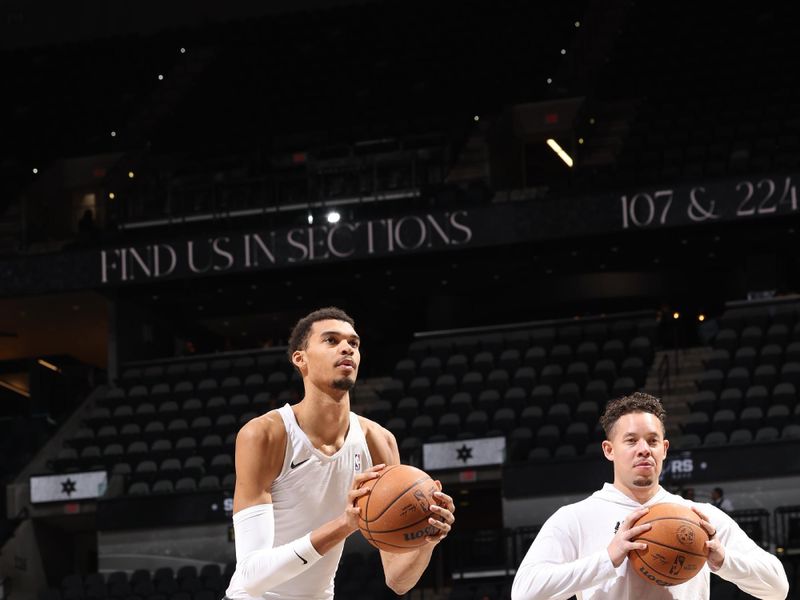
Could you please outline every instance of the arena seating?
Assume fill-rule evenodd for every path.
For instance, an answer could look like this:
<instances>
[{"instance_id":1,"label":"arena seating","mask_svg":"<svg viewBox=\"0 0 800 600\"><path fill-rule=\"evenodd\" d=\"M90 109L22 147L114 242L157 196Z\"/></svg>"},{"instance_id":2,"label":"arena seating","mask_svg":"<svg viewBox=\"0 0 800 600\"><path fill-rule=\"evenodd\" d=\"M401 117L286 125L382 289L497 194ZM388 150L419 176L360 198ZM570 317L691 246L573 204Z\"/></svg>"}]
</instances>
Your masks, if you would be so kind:
<instances>
[{"instance_id":1,"label":"arena seating","mask_svg":"<svg viewBox=\"0 0 800 600\"><path fill-rule=\"evenodd\" d=\"M64 577L59 586L46 589L39 596L38 600L220 600L224 594L236 565L229 563L222 568L217 564L206 564L201 566L161 567L155 570L117 571L109 573L73 574ZM348 553L343 556L335 580L335 600L387 600L398 597L385 585L379 554L375 552L366 556L359 553Z\"/></svg>"},{"instance_id":2,"label":"arena seating","mask_svg":"<svg viewBox=\"0 0 800 600\"><path fill-rule=\"evenodd\" d=\"M244 354L210 360L183 361L166 365L153 364L143 368L133 367L124 370L117 387L109 387L92 408L88 407L82 426L67 441L50 463L52 470L60 472L97 469L107 469L124 480L127 493L133 495L179 492L234 487L233 453L236 434L241 426L252 418L286 402L295 402L299 397L300 382L283 355L274 353Z\"/></svg>"},{"instance_id":3,"label":"arena seating","mask_svg":"<svg viewBox=\"0 0 800 600\"><path fill-rule=\"evenodd\" d=\"M658 323L654 314L648 318L599 320L586 323L567 321L546 326L417 340L409 346L408 357L397 362L392 379L386 382L379 392L380 400L370 405L368 415L386 426L397 437L404 459L419 462L419 451L423 443L488 436L507 436L509 443L508 461L546 460L554 456L569 457L599 450L597 418L608 398L641 389L653 360Z\"/></svg>"},{"instance_id":4,"label":"arena seating","mask_svg":"<svg viewBox=\"0 0 800 600\"><path fill-rule=\"evenodd\" d=\"M797 302L777 302L758 306L727 309L719 319L719 329L712 341L712 351L706 364L706 369L697 380L698 393L689 401L692 411L683 426L684 435L678 442L681 447L704 445L719 445L794 439L800 439L800 404L797 400L797 389L800 384L800 323L796 320L800 306Z\"/></svg>"}]
</instances>

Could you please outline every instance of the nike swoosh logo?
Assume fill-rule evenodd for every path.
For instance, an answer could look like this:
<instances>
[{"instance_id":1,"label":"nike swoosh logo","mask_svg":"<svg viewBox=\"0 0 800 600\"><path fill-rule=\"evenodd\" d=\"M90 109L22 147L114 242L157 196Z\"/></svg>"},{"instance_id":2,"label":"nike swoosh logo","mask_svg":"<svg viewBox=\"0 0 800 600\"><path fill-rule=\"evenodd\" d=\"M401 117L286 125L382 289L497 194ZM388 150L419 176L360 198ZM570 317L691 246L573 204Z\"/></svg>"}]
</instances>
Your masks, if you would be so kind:
<instances>
[{"instance_id":1,"label":"nike swoosh logo","mask_svg":"<svg viewBox=\"0 0 800 600\"><path fill-rule=\"evenodd\" d=\"M290 466L292 468L290 469L295 469L309 460L311 459L309 458L310 459L306 459L297 463L291 462Z\"/></svg>"},{"instance_id":2,"label":"nike swoosh logo","mask_svg":"<svg viewBox=\"0 0 800 600\"><path fill-rule=\"evenodd\" d=\"M298 558L299 558L302 560L304 565L308 563L308 561L301 556L295 551L294 552ZM303 462L305 462L304 460Z\"/></svg>"}]
</instances>

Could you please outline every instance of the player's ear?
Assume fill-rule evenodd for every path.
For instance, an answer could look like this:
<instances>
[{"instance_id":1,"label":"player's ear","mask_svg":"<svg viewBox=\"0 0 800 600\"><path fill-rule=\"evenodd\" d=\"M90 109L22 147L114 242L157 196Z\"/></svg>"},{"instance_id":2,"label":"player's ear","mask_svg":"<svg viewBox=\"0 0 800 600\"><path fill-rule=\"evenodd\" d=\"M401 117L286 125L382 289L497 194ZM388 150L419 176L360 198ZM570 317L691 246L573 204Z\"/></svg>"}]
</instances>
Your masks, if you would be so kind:
<instances>
[{"instance_id":1,"label":"player's ear","mask_svg":"<svg viewBox=\"0 0 800 600\"><path fill-rule=\"evenodd\" d=\"M613 446L609 440L604 440L601 445L602 445L603 452L607 460L613 461Z\"/></svg>"},{"instance_id":2,"label":"player's ear","mask_svg":"<svg viewBox=\"0 0 800 600\"><path fill-rule=\"evenodd\" d=\"M302 371L306 363L305 351L301 350L297 350L292 353L292 362L294 366Z\"/></svg>"}]
</instances>

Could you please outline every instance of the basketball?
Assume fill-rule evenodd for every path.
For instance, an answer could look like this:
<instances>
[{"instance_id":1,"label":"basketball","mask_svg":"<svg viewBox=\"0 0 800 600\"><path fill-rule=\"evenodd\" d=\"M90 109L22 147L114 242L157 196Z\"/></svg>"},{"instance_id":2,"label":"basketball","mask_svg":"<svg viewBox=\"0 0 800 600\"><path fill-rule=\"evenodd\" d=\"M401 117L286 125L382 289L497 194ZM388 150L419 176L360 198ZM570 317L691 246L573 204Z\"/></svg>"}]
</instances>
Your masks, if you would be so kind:
<instances>
[{"instance_id":1,"label":"basketball","mask_svg":"<svg viewBox=\"0 0 800 600\"><path fill-rule=\"evenodd\" d=\"M431 477L422 470L406 465L392 465L384 469L378 478L366 482L362 485L371 488L370 493L357 499L357 504L360 508L359 529L368 542L377 548L396 553L408 552L426 543L426 536L435 535L439 530L428 523L428 518L434 515L430 510L430 505L436 503L433 495L438 489Z\"/></svg>"},{"instance_id":2,"label":"basketball","mask_svg":"<svg viewBox=\"0 0 800 600\"><path fill-rule=\"evenodd\" d=\"M700 518L689 507L672 503L661 503L650 507L650 511L636 522L633 526L651 523L653 528L634 539L648 544L647 550L633 550L628 554L631 565L638 575L655 585L664 586L679 585L694 577L702 568L706 561L707 553L705 542L710 538L700 524Z\"/></svg>"}]
</instances>

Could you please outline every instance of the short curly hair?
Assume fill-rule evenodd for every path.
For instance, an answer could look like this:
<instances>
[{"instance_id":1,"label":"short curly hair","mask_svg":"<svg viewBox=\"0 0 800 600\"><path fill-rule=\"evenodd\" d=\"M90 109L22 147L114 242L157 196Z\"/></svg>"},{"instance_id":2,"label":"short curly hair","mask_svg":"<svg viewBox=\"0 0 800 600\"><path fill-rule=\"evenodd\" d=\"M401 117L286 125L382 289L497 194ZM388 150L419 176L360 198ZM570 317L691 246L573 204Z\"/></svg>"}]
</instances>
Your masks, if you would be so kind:
<instances>
[{"instance_id":1,"label":"short curly hair","mask_svg":"<svg viewBox=\"0 0 800 600\"><path fill-rule=\"evenodd\" d=\"M610 401L607 405L603 414L600 418L600 423L605 433L607 439L610 439L613 428L619 418L626 414L634 412L641 412L650 413L656 416L662 422L662 429L665 429L664 422L666 413L660 400L652 395L641 392L636 392L632 394Z\"/></svg>"},{"instance_id":2,"label":"short curly hair","mask_svg":"<svg viewBox=\"0 0 800 600\"><path fill-rule=\"evenodd\" d=\"M314 323L319 321L332 319L346 322L355 328L355 323L354 319L341 309L336 307L326 307L314 311L299 320L294 326L289 337L287 354L290 362L292 361L292 356L295 351L306 348L310 332Z\"/></svg>"}]
</instances>

